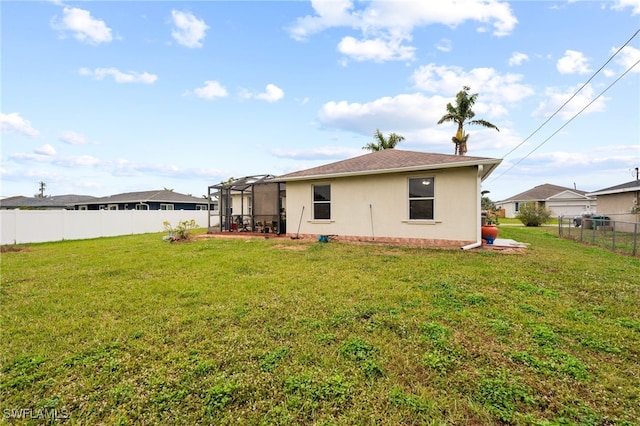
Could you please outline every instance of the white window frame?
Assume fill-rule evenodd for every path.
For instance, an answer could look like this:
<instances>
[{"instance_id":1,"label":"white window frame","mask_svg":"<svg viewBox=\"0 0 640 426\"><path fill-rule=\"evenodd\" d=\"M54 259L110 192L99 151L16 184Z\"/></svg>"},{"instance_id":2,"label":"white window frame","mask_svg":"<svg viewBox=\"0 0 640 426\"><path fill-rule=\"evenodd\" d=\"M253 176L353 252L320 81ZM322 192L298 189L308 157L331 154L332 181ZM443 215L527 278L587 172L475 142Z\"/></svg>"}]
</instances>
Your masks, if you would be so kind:
<instances>
[{"instance_id":1,"label":"white window frame","mask_svg":"<svg viewBox=\"0 0 640 426\"><path fill-rule=\"evenodd\" d=\"M331 198L332 200L331 189L331 184L325 183L321 184L316 184L312 185L312 203L313 209L312 208L313 217L312 215L314 221L330 221L331 219L332 203ZM320 187L329 187L329 196L328 200L316 200L316 188ZM320 218L316 217L316 206L319 205L325 205L325 204L329 206L329 217L325 218Z\"/></svg>"},{"instance_id":2,"label":"white window frame","mask_svg":"<svg viewBox=\"0 0 640 426\"><path fill-rule=\"evenodd\" d=\"M164 203L160 203L160 210L163 210L170 211L174 210L174 204Z\"/></svg>"},{"instance_id":3,"label":"white window frame","mask_svg":"<svg viewBox=\"0 0 640 426\"><path fill-rule=\"evenodd\" d=\"M436 200L435 193L435 185L436 181L434 176L420 176L418 177L410 177L407 181L407 217L409 221L423 222L426 221L432 222L436 220L435 213ZM430 200L432 203L431 209L432 217L418 218L412 218L412 211L411 207L412 201L426 201ZM432 195L411 196L411 182L415 180L416 181L421 180L431 187Z\"/></svg>"}]
</instances>

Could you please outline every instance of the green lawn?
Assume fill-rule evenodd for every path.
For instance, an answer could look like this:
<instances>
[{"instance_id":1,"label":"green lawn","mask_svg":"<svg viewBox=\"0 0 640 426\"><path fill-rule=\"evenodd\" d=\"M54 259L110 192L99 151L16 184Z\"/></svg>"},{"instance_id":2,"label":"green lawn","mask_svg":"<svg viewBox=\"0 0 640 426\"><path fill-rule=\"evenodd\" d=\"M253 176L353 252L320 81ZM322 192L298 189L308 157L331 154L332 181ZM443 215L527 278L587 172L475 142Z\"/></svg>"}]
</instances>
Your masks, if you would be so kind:
<instances>
[{"instance_id":1,"label":"green lawn","mask_svg":"<svg viewBox=\"0 0 640 426\"><path fill-rule=\"evenodd\" d=\"M523 255L484 251L438 250L283 239L205 239L184 243L165 243L159 234L29 245L2 253L0 406L5 423L122 424L406 425L439 424L628 425L640 423L640 260L557 238L557 229L504 226L500 236L532 244Z\"/></svg>"}]
</instances>

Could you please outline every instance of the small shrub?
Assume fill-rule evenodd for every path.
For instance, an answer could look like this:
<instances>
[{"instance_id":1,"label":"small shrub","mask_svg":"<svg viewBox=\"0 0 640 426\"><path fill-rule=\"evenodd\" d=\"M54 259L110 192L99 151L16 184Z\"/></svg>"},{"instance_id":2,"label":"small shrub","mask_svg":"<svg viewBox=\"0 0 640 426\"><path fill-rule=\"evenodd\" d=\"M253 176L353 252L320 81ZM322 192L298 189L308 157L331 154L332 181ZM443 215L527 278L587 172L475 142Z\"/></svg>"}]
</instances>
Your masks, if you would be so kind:
<instances>
[{"instance_id":1,"label":"small shrub","mask_svg":"<svg viewBox=\"0 0 640 426\"><path fill-rule=\"evenodd\" d=\"M190 236L192 230L197 228L198 226L194 219L188 220L190 221L185 220L178 223L178 224L175 228L171 226L170 222L164 220L163 224L165 231L169 232L169 236L164 239L171 241L177 241L188 240Z\"/></svg>"},{"instance_id":2,"label":"small shrub","mask_svg":"<svg viewBox=\"0 0 640 426\"><path fill-rule=\"evenodd\" d=\"M551 216L552 212L543 206L536 203L527 203L519 207L519 211L515 218L519 219L525 226L532 227L536 227L548 222Z\"/></svg>"}]
</instances>

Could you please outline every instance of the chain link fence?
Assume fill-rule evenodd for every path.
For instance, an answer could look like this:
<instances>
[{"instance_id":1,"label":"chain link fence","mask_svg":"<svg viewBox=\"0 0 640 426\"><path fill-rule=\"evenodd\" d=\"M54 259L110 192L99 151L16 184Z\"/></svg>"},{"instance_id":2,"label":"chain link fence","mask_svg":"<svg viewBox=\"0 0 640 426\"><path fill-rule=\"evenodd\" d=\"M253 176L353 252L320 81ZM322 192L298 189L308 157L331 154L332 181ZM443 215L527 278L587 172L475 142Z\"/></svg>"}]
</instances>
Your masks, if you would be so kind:
<instances>
[{"instance_id":1,"label":"chain link fence","mask_svg":"<svg viewBox=\"0 0 640 426\"><path fill-rule=\"evenodd\" d=\"M558 232L560 237L574 240L585 243L596 245L610 250L616 252L627 254L634 256L640 256L639 248L640 240L639 234L640 230L640 223L636 221L615 220L615 215L595 215L584 217L574 217L562 216L558 217Z\"/></svg>"}]
</instances>

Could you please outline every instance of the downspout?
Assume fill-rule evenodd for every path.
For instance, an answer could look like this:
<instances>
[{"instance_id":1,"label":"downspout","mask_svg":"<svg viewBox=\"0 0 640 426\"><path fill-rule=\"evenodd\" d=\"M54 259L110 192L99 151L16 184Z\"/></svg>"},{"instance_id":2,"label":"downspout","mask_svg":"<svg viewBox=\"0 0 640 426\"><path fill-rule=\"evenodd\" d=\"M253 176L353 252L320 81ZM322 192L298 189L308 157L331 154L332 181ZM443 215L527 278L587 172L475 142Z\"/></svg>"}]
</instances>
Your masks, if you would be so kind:
<instances>
[{"instance_id":1,"label":"downspout","mask_svg":"<svg viewBox=\"0 0 640 426\"><path fill-rule=\"evenodd\" d=\"M476 248L482 245L481 224L481 178L483 170L483 165L479 163L477 172L476 205L476 210L475 214L477 219L476 230L476 242L466 245L461 247L462 250L467 250L471 249Z\"/></svg>"}]
</instances>

